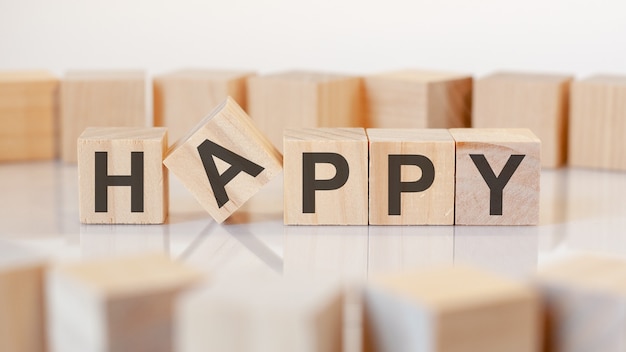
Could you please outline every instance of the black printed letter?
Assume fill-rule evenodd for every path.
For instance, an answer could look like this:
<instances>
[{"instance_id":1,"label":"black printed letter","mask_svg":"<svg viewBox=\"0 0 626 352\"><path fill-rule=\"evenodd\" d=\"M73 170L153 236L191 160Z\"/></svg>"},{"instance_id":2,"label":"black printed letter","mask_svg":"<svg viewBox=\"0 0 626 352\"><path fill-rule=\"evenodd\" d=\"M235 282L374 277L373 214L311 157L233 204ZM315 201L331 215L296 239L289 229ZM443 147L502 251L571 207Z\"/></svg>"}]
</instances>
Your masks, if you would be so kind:
<instances>
[{"instance_id":1,"label":"black printed letter","mask_svg":"<svg viewBox=\"0 0 626 352\"><path fill-rule=\"evenodd\" d=\"M303 175L302 191L303 199L303 213L315 213L315 190L332 190L340 188L347 182L349 175L349 167L346 159L339 154L333 153L315 153L303 152ZM315 179L315 165L318 163L324 163L331 164L335 167L336 173L333 178L325 180L319 180Z\"/></svg>"},{"instance_id":2,"label":"black printed letter","mask_svg":"<svg viewBox=\"0 0 626 352\"><path fill-rule=\"evenodd\" d=\"M478 170L487 184L490 190L490 215L502 215L503 194L503 190L506 185L526 155L511 155L497 178L483 154L470 154L470 156Z\"/></svg>"},{"instance_id":3,"label":"black printed letter","mask_svg":"<svg viewBox=\"0 0 626 352\"><path fill-rule=\"evenodd\" d=\"M107 152L95 152L95 212L108 212L108 186L131 186L131 212L144 212L144 157L143 152L131 152L131 175L126 176L108 175L108 156Z\"/></svg>"},{"instance_id":4,"label":"black printed letter","mask_svg":"<svg viewBox=\"0 0 626 352\"><path fill-rule=\"evenodd\" d=\"M421 192L429 188L434 181L435 175L435 170L432 161L423 155L398 155L388 155L388 215L401 215L401 192ZM410 182L401 182L401 165L411 165L419 167L422 171L422 175L420 179Z\"/></svg>"}]
</instances>

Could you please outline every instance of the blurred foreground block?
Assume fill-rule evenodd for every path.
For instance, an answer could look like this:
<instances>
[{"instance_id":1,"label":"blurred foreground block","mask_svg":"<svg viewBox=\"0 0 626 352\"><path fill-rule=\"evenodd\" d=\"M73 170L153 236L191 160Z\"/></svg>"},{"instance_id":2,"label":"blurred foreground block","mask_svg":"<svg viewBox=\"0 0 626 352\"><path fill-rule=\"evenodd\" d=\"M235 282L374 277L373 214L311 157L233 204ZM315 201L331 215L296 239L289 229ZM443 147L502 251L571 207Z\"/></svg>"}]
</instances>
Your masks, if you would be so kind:
<instances>
[{"instance_id":1,"label":"blurred foreground block","mask_svg":"<svg viewBox=\"0 0 626 352\"><path fill-rule=\"evenodd\" d=\"M174 301L180 292L201 280L200 274L162 255L138 255L138 256L96 260L79 263L62 265L52 270L47 280L47 298L50 327L50 341L54 351L72 352L95 351L173 351L173 329Z\"/></svg>"},{"instance_id":2,"label":"blurred foreground block","mask_svg":"<svg viewBox=\"0 0 626 352\"><path fill-rule=\"evenodd\" d=\"M469 268L459 267L440 269L383 277L365 291L365 351L381 351L407 352L411 351L466 352L539 352L540 342L540 310L538 297L532 289L522 284Z\"/></svg>"}]
</instances>

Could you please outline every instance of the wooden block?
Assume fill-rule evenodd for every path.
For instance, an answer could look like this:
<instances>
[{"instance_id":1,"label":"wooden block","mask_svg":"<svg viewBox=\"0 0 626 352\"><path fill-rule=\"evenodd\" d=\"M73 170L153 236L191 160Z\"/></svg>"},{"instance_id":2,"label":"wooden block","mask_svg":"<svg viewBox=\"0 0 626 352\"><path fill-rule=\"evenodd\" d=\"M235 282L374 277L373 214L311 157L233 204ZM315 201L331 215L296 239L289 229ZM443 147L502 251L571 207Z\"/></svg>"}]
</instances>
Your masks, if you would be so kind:
<instances>
[{"instance_id":1,"label":"wooden block","mask_svg":"<svg viewBox=\"0 0 626 352\"><path fill-rule=\"evenodd\" d=\"M454 225L455 144L454 140L447 130L439 129L366 129L370 143L369 186L369 223L375 225Z\"/></svg>"},{"instance_id":2,"label":"wooden block","mask_svg":"<svg viewBox=\"0 0 626 352\"><path fill-rule=\"evenodd\" d=\"M626 337L626 323L623 318L624 305L626 304L626 286L623 282L626 278L626 262L622 259L585 255L564 260L540 269L535 282L541 293L545 308L546 326L545 351L575 351L592 350L614 352L623 350Z\"/></svg>"},{"instance_id":3,"label":"wooden block","mask_svg":"<svg viewBox=\"0 0 626 352\"><path fill-rule=\"evenodd\" d=\"M543 167L558 167L565 164L567 152L567 128L569 101L569 89L572 76L568 75L556 75L525 73L504 72L493 74L477 80L474 86L472 126L478 128L529 128L542 140L541 156Z\"/></svg>"},{"instance_id":4,"label":"wooden block","mask_svg":"<svg viewBox=\"0 0 626 352\"><path fill-rule=\"evenodd\" d=\"M456 180L455 225L537 225L539 220L539 191L541 166L540 161L540 141L529 129L450 129L451 133L456 142Z\"/></svg>"},{"instance_id":5,"label":"wooden block","mask_svg":"<svg viewBox=\"0 0 626 352\"><path fill-rule=\"evenodd\" d=\"M245 111L247 104L247 79L255 73L244 71L210 70L191 70L187 69L155 76L153 81L154 103L154 126L166 126L171 144L181 138L201 120L225 99L230 95Z\"/></svg>"},{"instance_id":6,"label":"wooden block","mask_svg":"<svg viewBox=\"0 0 626 352\"><path fill-rule=\"evenodd\" d=\"M626 76L597 75L584 80L574 82L572 85L570 113L569 146L569 164L573 166L618 170L626 170L626 104L622 103L626 100Z\"/></svg>"},{"instance_id":7,"label":"wooden block","mask_svg":"<svg viewBox=\"0 0 626 352\"><path fill-rule=\"evenodd\" d=\"M369 117L369 126L379 128L457 128L470 126L471 112L472 77L468 75L455 73L419 70L403 70L372 75L365 78L365 86L367 106Z\"/></svg>"},{"instance_id":8,"label":"wooden block","mask_svg":"<svg viewBox=\"0 0 626 352\"><path fill-rule=\"evenodd\" d=\"M58 79L48 72L40 71L17 71L13 72L0 72L0 162L7 161L17 161L53 159L56 155L56 133L55 129L56 101L58 86Z\"/></svg>"},{"instance_id":9,"label":"wooden block","mask_svg":"<svg viewBox=\"0 0 626 352\"><path fill-rule=\"evenodd\" d=\"M203 291L189 293L179 300L177 315L178 340L176 349L181 352L210 351L285 352L299 351L306 352L323 352L342 351L342 320L343 308L341 291L338 285L311 281L296 281L284 280L275 282L251 283L229 283L215 286Z\"/></svg>"},{"instance_id":10,"label":"wooden block","mask_svg":"<svg viewBox=\"0 0 626 352\"><path fill-rule=\"evenodd\" d=\"M140 71L70 71L66 75L61 84L60 112L61 116L61 158L66 162L77 162L76 140L86 127L146 127L146 100L145 96L146 84L145 74Z\"/></svg>"},{"instance_id":11,"label":"wooden block","mask_svg":"<svg viewBox=\"0 0 626 352\"><path fill-rule=\"evenodd\" d=\"M173 351L174 307L175 299L179 293L200 281L201 275L195 271L162 255L147 254L137 256L95 260L78 263L61 265L51 271L47 279L47 298L50 327L50 341L53 350L66 352L81 351Z\"/></svg>"},{"instance_id":12,"label":"wooden block","mask_svg":"<svg viewBox=\"0 0 626 352\"><path fill-rule=\"evenodd\" d=\"M387 351L488 352L492 351L527 352L540 351L540 306L538 296L531 288L523 284L473 269L454 267L394 275L383 277L365 291L365 351Z\"/></svg>"},{"instance_id":13,"label":"wooden block","mask_svg":"<svg viewBox=\"0 0 626 352\"><path fill-rule=\"evenodd\" d=\"M284 130L284 223L291 225L368 225L368 140L364 128L303 128Z\"/></svg>"},{"instance_id":14,"label":"wooden block","mask_svg":"<svg viewBox=\"0 0 626 352\"><path fill-rule=\"evenodd\" d=\"M167 149L167 132L165 128L107 127L92 127L85 130L78 139L79 204L80 219L82 223L139 224L160 224L166 221L168 211L168 174L162 163Z\"/></svg>"},{"instance_id":15,"label":"wooden block","mask_svg":"<svg viewBox=\"0 0 626 352\"><path fill-rule=\"evenodd\" d=\"M294 71L250 78L248 84L248 110L252 118L263 132L278 149L282 151L283 129L291 128L340 127L365 127L365 117L362 82L360 78L342 75L311 72Z\"/></svg>"},{"instance_id":16,"label":"wooden block","mask_svg":"<svg viewBox=\"0 0 626 352\"><path fill-rule=\"evenodd\" d=\"M186 136L171 148L164 162L171 172L176 175L210 215L220 224L282 170L282 156L258 130L246 114L233 99L228 98L205 118Z\"/></svg>"}]
</instances>

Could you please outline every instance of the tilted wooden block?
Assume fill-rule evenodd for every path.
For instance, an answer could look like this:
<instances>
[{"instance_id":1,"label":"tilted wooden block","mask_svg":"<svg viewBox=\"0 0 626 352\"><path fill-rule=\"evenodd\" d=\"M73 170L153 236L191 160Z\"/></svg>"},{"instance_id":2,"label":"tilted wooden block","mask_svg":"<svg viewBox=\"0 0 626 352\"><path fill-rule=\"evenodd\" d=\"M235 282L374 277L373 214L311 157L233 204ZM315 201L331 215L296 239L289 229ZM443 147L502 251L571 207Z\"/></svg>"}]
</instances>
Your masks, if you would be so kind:
<instances>
[{"instance_id":1,"label":"tilted wooden block","mask_svg":"<svg viewBox=\"0 0 626 352\"><path fill-rule=\"evenodd\" d=\"M503 72L487 76L476 81L474 86L472 126L478 128L530 128L542 141L541 157L543 167L559 167L565 163L567 152L567 127L569 103L569 87L573 76L524 73Z\"/></svg>"},{"instance_id":2,"label":"tilted wooden block","mask_svg":"<svg viewBox=\"0 0 626 352\"><path fill-rule=\"evenodd\" d=\"M624 307L626 303L626 263L623 259L586 255L581 255L561 261L540 269L534 282L541 292L546 312L546 342L545 351L623 351L626 338L626 321L624 321Z\"/></svg>"},{"instance_id":3,"label":"tilted wooden block","mask_svg":"<svg viewBox=\"0 0 626 352\"><path fill-rule=\"evenodd\" d=\"M456 142L456 172L455 225L537 225L539 220L539 192L541 167L540 162L540 141L529 129L450 129L451 133Z\"/></svg>"},{"instance_id":4,"label":"tilted wooden block","mask_svg":"<svg viewBox=\"0 0 626 352\"><path fill-rule=\"evenodd\" d=\"M366 129L370 144L369 171L369 223L375 225L454 225L455 142L449 132L443 129Z\"/></svg>"},{"instance_id":5,"label":"tilted wooden block","mask_svg":"<svg viewBox=\"0 0 626 352\"><path fill-rule=\"evenodd\" d=\"M365 83L369 121L369 127L386 128L458 128L470 126L471 112L472 76L463 74L420 70L404 70L378 74L365 77Z\"/></svg>"},{"instance_id":6,"label":"tilted wooden block","mask_svg":"<svg viewBox=\"0 0 626 352\"><path fill-rule=\"evenodd\" d=\"M69 71L61 83L60 103L61 125L61 158L66 162L77 162L76 140L86 127L146 127L146 102L145 98L146 82L144 73L140 71Z\"/></svg>"},{"instance_id":7,"label":"tilted wooden block","mask_svg":"<svg viewBox=\"0 0 626 352\"><path fill-rule=\"evenodd\" d=\"M179 299L177 314L178 339L177 350L183 352L208 351L259 352L290 352L294 351L311 352L342 352L342 335L343 295L338 285L327 283L282 280L282 281L258 283L229 283L218 285L202 291L190 292Z\"/></svg>"},{"instance_id":8,"label":"tilted wooden block","mask_svg":"<svg viewBox=\"0 0 626 352\"><path fill-rule=\"evenodd\" d=\"M458 266L382 277L364 291L365 319L364 343L366 351L389 351L488 352L492 351L529 352L539 351L541 341L540 334L540 305L538 296L529 286L473 269Z\"/></svg>"},{"instance_id":9,"label":"tilted wooden block","mask_svg":"<svg viewBox=\"0 0 626 352\"><path fill-rule=\"evenodd\" d=\"M160 75L154 77L153 85L154 99L154 126L167 126L170 142L173 143L183 136L225 99L230 95L245 111L247 104L247 79L255 73L244 71L210 70L203 69L187 69Z\"/></svg>"},{"instance_id":10,"label":"tilted wooden block","mask_svg":"<svg viewBox=\"0 0 626 352\"><path fill-rule=\"evenodd\" d=\"M140 224L160 224L166 220L168 212L168 175L162 161L167 150L167 132L165 128L106 127L92 127L85 130L78 139L79 204L80 219L82 223Z\"/></svg>"},{"instance_id":11,"label":"tilted wooden block","mask_svg":"<svg viewBox=\"0 0 626 352\"><path fill-rule=\"evenodd\" d=\"M618 170L626 170L626 104L622 103L626 100L626 76L598 75L572 83L570 114L569 145L569 162L571 166Z\"/></svg>"},{"instance_id":12,"label":"tilted wooden block","mask_svg":"<svg viewBox=\"0 0 626 352\"><path fill-rule=\"evenodd\" d=\"M190 133L171 148L164 162L171 172L176 175L210 215L220 224L226 219L282 170L282 156L258 130L250 119L232 98L228 98L198 124Z\"/></svg>"},{"instance_id":13,"label":"tilted wooden block","mask_svg":"<svg viewBox=\"0 0 626 352\"><path fill-rule=\"evenodd\" d=\"M291 225L368 225L368 140L364 128L303 128L284 130L284 223Z\"/></svg>"},{"instance_id":14,"label":"tilted wooden block","mask_svg":"<svg viewBox=\"0 0 626 352\"><path fill-rule=\"evenodd\" d=\"M54 351L72 352L95 351L173 351L174 308L175 300L178 294L201 280L201 274L179 263L171 261L166 255L145 254L129 257L95 260L78 263L61 265L53 269L47 279L47 299L50 328L50 342Z\"/></svg>"},{"instance_id":15,"label":"tilted wooden block","mask_svg":"<svg viewBox=\"0 0 626 352\"><path fill-rule=\"evenodd\" d=\"M249 78L248 87L248 112L260 129L278 149L282 151L283 129L289 128L340 127L365 127L365 122L362 80L357 77L323 73L295 71Z\"/></svg>"},{"instance_id":16,"label":"tilted wooden block","mask_svg":"<svg viewBox=\"0 0 626 352\"><path fill-rule=\"evenodd\" d=\"M0 161L18 161L51 159L56 156L56 134L55 125L56 103L58 84L58 79L48 72L30 71L16 71L14 72L0 72Z\"/></svg>"}]
</instances>

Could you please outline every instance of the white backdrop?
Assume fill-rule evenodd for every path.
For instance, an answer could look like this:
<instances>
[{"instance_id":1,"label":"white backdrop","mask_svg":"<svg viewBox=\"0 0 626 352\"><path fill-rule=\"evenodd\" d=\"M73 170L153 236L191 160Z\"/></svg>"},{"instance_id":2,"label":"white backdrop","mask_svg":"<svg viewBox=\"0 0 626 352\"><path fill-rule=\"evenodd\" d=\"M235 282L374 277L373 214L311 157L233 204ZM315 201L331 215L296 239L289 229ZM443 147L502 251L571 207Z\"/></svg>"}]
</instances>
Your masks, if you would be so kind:
<instances>
[{"instance_id":1,"label":"white backdrop","mask_svg":"<svg viewBox=\"0 0 626 352\"><path fill-rule=\"evenodd\" d=\"M279 0L168 1L152 0L0 0L0 69L46 68L61 75L66 69L117 68L142 68L153 74L184 67L202 67L252 69L265 72L296 68L355 73L367 73L406 67L453 70L481 75L497 69L511 69L561 72L584 76L595 72L626 73L626 5L625 1L520 0L513 2L493 0L412 0L285 1Z\"/></svg>"}]
</instances>

